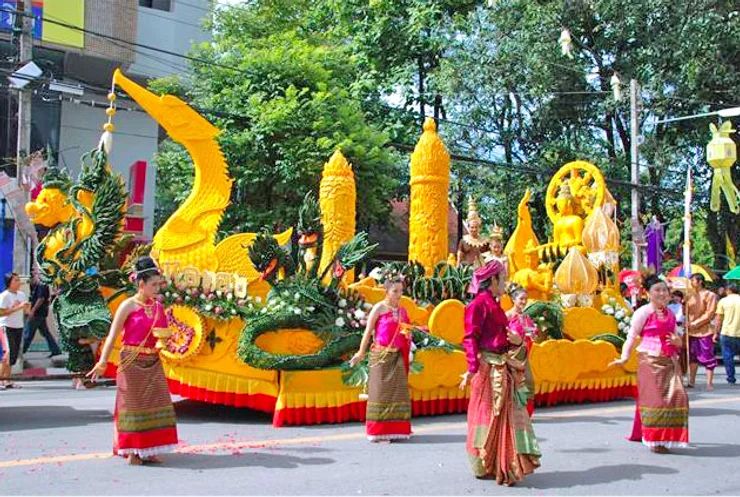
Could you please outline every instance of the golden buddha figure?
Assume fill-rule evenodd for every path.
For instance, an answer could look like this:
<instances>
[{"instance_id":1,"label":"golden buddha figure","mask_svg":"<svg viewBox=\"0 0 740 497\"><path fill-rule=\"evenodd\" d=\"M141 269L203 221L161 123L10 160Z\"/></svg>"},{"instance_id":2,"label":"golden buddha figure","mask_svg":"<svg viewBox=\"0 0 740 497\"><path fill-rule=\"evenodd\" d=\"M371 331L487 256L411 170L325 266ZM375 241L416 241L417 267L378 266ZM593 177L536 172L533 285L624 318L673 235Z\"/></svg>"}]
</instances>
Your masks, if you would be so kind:
<instances>
[{"instance_id":1,"label":"golden buddha figure","mask_svg":"<svg viewBox=\"0 0 740 497\"><path fill-rule=\"evenodd\" d=\"M537 247L533 241L529 239L524 251L524 258L525 266L517 270L512 277L511 281L521 286L527 290L530 299L539 300L549 300L552 287L553 276L551 268L546 265L540 265L539 260Z\"/></svg>"},{"instance_id":2,"label":"golden buddha figure","mask_svg":"<svg viewBox=\"0 0 740 497\"><path fill-rule=\"evenodd\" d=\"M559 188L558 194L555 203L557 210L557 215L554 222L553 233L554 243L562 249L581 244L584 221L582 217L578 214L579 206L575 198L572 194L570 183L562 183Z\"/></svg>"}]
</instances>

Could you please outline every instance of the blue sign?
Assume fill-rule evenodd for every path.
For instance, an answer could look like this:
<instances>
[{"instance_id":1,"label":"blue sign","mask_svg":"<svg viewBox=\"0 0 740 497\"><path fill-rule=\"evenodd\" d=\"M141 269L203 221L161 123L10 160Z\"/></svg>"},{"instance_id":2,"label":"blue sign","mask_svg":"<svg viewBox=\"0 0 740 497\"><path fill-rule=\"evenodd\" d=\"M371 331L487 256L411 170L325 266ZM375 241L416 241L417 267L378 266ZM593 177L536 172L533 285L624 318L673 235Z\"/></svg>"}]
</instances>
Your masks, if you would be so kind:
<instances>
[{"instance_id":1,"label":"blue sign","mask_svg":"<svg viewBox=\"0 0 740 497\"><path fill-rule=\"evenodd\" d=\"M15 0L0 0L0 30L10 31L14 29L16 15L12 11L17 10L18 6ZM35 1L32 5L32 12L34 16L32 31L34 39L42 39L42 26L43 6L42 2Z\"/></svg>"}]
</instances>

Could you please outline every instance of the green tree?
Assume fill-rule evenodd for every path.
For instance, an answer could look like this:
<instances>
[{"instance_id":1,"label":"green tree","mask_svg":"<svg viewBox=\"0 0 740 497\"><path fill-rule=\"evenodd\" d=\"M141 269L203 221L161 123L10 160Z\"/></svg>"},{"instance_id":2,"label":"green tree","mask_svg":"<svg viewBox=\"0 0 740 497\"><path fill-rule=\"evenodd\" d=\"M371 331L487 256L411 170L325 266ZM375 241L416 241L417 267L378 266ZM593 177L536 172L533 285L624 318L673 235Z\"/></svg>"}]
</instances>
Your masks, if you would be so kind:
<instances>
[{"instance_id":1,"label":"green tree","mask_svg":"<svg viewBox=\"0 0 740 497\"><path fill-rule=\"evenodd\" d=\"M216 13L213 42L195 48L197 57L219 64L193 63L188 84L165 81L153 85L160 90L179 93L198 107L207 109L208 118L224 131L219 138L235 182L232 191L232 205L227 209L221 228L223 232L254 231L262 226L283 227L295 223L301 200L307 191L317 189L323 165L338 147L353 165L358 188L358 225L362 228L387 219L390 199L397 188L399 160L387 146L388 135L367 119L360 103L352 92L352 84L356 76L350 53L344 48L301 36L293 29L273 33L247 29L256 12L243 8L232 8ZM185 185L176 181L186 168L187 159L182 151L168 147L159 155L159 202L172 201L184 194L182 189Z\"/></svg>"},{"instance_id":2,"label":"green tree","mask_svg":"<svg viewBox=\"0 0 740 497\"><path fill-rule=\"evenodd\" d=\"M507 211L512 187L521 190L525 184L541 190L551 171L569 160L588 159L602 168L609 179L629 180L629 98L618 101L612 96L611 77L616 73L621 77L623 96L628 97L628 79L635 78L642 86L641 128L646 139L640 150L645 166L641 181L654 189L644 192L643 210L672 219L681 216L683 184L687 167L693 169L698 187L694 205L706 211L709 170L702 150L709 138L706 121L690 121L658 126L651 124L656 117L673 117L737 105L731 89L740 87L740 17L733 2L697 1L679 6L669 0L570 2L553 1L499 0L491 8L477 8L459 24L436 73L453 121L467 123L471 126L449 126L452 145L470 154L487 157L509 167L509 171L491 171L485 181L472 183L493 212ZM724 252L725 233L737 242L739 218L724 212L707 216L707 234L716 254ZM563 27L569 29L574 43L573 60L562 55L557 41ZM622 219L629 219L629 188L612 184L611 191L621 201ZM515 167L523 162L534 169L527 171ZM460 171L464 176L481 174L474 170ZM668 195L657 187L675 191L679 195Z\"/></svg>"}]
</instances>

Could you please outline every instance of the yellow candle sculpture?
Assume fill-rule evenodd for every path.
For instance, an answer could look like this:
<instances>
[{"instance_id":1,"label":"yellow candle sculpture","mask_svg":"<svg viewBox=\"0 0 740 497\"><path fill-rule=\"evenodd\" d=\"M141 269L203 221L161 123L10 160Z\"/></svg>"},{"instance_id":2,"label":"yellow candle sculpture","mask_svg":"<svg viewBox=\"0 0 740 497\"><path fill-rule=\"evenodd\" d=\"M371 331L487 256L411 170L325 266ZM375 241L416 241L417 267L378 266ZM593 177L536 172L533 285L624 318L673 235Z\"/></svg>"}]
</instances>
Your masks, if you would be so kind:
<instances>
[{"instance_id":1,"label":"yellow candle sculpture","mask_svg":"<svg viewBox=\"0 0 740 497\"><path fill-rule=\"evenodd\" d=\"M596 267L605 266L611 267L618 262L618 256L620 244L620 233L615 223L606 215L602 209L597 208L593 210L587 219L582 234L582 242L588 253L588 258Z\"/></svg>"},{"instance_id":2,"label":"yellow candle sculpture","mask_svg":"<svg viewBox=\"0 0 740 497\"><path fill-rule=\"evenodd\" d=\"M724 193L731 211L736 214L740 212L740 203L739 192L732 179L731 169L737 157L737 146L729 135L735 132L730 121L726 121L718 128L712 123L710 127L713 137L707 146L707 159L714 171L711 189L710 207L712 211L718 212L720 208L720 192Z\"/></svg>"},{"instance_id":3,"label":"yellow candle sculpture","mask_svg":"<svg viewBox=\"0 0 740 497\"><path fill-rule=\"evenodd\" d=\"M572 307L578 301L579 304L586 306L591 304L591 296L598 286L598 274L596 269L582 253L573 246L556 271L554 277L554 281L561 293L562 300L564 307Z\"/></svg>"},{"instance_id":4,"label":"yellow candle sculpture","mask_svg":"<svg viewBox=\"0 0 740 497\"><path fill-rule=\"evenodd\" d=\"M427 118L423 127L423 133L411 157L410 174L410 185L411 195L409 225L409 261L416 261L422 264L429 275L438 262L446 260L448 252L448 197L450 166L450 156L436 131L436 124L433 119Z\"/></svg>"},{"instance_id":5,"label":"yellow candle sculpture","mask_svg":"<svg viewBox=\"0 0 740 497\"><path fill-rule=\"evenodd\" d=\"M321 261L320 260L319 275L329 263L330 264L340 246L354 237L356 226L356 189L353 171L351 166L341 151L337 150L325 165L320 186L319 199L324 236ZM352 272L348 272L343 279L346 284L354 279ZM331 279L331 275L326 275L327 282Z\"/></svg>"}]
</instances>

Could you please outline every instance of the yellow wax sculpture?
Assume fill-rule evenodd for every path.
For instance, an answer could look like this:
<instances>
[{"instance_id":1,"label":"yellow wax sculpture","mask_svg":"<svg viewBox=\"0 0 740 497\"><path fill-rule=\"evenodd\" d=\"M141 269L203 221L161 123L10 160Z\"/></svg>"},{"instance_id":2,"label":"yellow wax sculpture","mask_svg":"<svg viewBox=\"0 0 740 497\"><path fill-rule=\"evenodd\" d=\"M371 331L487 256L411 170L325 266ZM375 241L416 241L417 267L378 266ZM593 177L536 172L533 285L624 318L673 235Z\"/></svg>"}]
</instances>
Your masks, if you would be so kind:
<instances>
[{"instance_id":1,"label":"yellow wax sculpture","mask_svg":"<svg viewBox=\"0 0 740 497\"><path fill-rule=\"evenodd\" d=\"M713 137L707 146L707 159L714 171L711 189L710 205L711 211L718 212L720 208L720 192L724 193L731 212L737 214L740 210L740 195L732 178L731 169L737 157L737 147L730 134L735 132L730 121L726 121L718 128L712 123L710 127Z\"/></svg>"},{"instance_id":2,"label":"yellow wax sculpture","mask_svg":"<svg viewBox=\"0 0 740 497\"><path fill-rule=\"evenodd\" d=\"M584 295L594 293L598 285L598 274L595 268L589 261L577 248L573 247L555 272L554 279L555 283L562 293L567 294L575 294Z\"/></svg>"},{"instance_id":3,"label":"yellow wax sculpture","mask_svg":"<svg viewBox=\"0 0 740 497\"><path fill-rule=\"evenodd\" d=\"M617 262L617 257L620 245L620 234L618 228L614 222L600 209L594 209L587 219L583 230L582 239L583 245L589 253L589 259L596 265L611 265Z\"/></svg>"},{"instance_id":4,"label":"yellow wax sculpture","mask_svg":"<svg viewBox=\"0 0 740 497\"><path fill-rule=\"evenodd\" d=\"M410 186L411 194L409 224L409 261L416 261L423 265L427 274L431 274L434 266L439 262L447 259L448 249L448 198L450 167L450 157L445 146L437 134L435 121L428 117L423 124L423 133L411 156L410 173Z\"/></svg>"},{"instance_id":5,"label":"yellow wax sculpture","mask_svg":"<svg viewBox=\"0 0 740 497\"><path fill-rule=\"evenodd\" d=\"M319 200L324 236L321 259L319 269L319 275L332 260L340 246L354 237L356 226L356 189L353 171L351 166L340 150L336 150L325 165L320 186ZM348 272L343 278L344 283L352 282L353 278L352 272ZM325 278L327 282L332 278L329 273Z\"/></svg>"},{"instance_id":6,"label":"yellow wax sculpture","mask_svg":"<svg viewBox=\"0 0 740 497\"><path fill-rule=\"evenodd\" d=\"M193 160L195 176L192 190L187 198L169 218L154 236L152 250L160 265L176 268L194 267L201 271L222 271L242 274L254 282L259 276L248 257L245 247L255 239L255 233L245 233L229 236L216 246L215 241L218 227L230 199L232 180L228 175L228 167L216 138L220 131L179 98L169 95L158 96L137 84L116 70L113 79L114 83L120 87L166 130L171 138L185 147ZM292 229L275 237L282 245L289 240Z\"/></svg>"}]
</instances>

